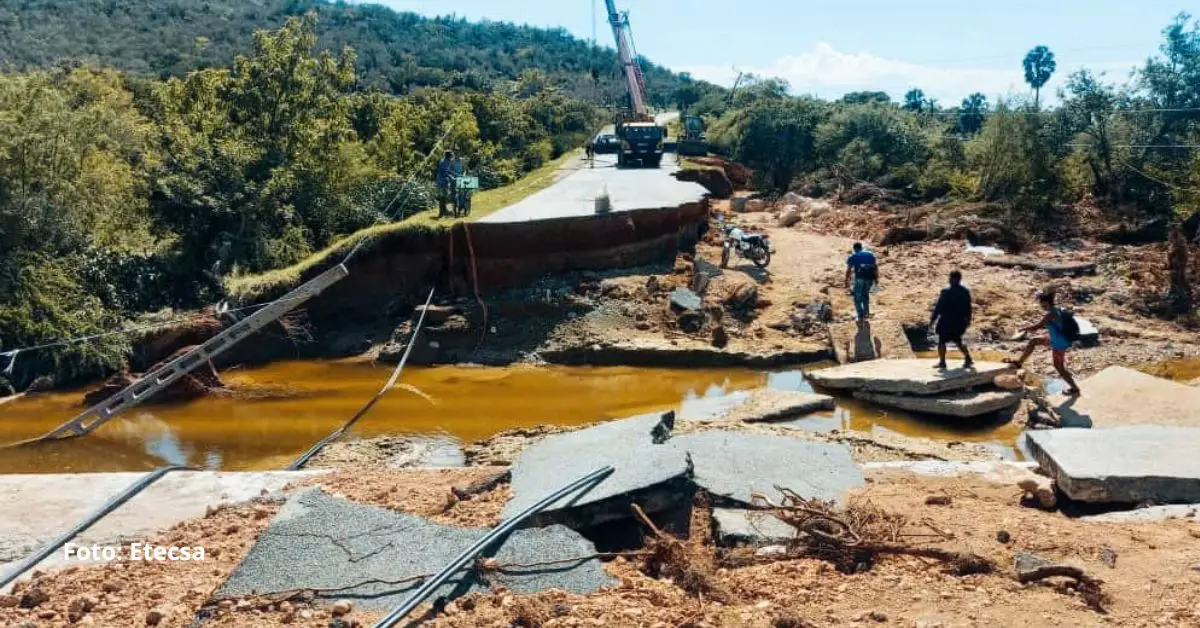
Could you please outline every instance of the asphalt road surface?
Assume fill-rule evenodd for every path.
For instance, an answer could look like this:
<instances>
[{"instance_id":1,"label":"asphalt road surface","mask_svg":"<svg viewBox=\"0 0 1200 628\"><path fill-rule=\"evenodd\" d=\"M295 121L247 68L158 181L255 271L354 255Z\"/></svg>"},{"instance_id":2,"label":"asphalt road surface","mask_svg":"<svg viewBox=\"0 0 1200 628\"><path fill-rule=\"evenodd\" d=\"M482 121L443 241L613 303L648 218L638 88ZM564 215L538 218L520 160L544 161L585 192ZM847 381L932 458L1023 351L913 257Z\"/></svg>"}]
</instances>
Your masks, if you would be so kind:
<instances>
[{"instance_id":1,"label":"asphalt road surface","mask_svg":"<svg viewBox=\"0 0 1200 628\"><path fill-rule=\"evenodd\" d=\"M665 154L660 168L617 168L615 154L596 155L594 163L590 164L585 160L575 160L567 167L575 169L549 187L483 218L479 222L518 222L595 214L595 198L607 192L614 212L677 206L702 199L706 191L700 184L678 181L672 175L678 168L675 154ZM671 118L671 113L658 116L658 121L662 123Z\"/></svg>"}]
</instances>

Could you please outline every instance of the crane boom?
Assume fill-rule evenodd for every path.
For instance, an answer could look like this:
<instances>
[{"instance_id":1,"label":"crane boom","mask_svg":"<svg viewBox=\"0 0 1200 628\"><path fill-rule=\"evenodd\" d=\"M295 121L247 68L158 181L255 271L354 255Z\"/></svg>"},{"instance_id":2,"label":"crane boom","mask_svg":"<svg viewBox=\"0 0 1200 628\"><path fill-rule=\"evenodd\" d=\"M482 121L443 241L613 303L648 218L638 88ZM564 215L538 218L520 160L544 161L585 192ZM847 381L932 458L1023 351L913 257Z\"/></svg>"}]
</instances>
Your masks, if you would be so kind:
<instances>
[{"instance_id":1,"label":"crane boom","mask_svg":"<svg viewBox=\"0 0 1200 628\"><path fill-rule=\"evenodd\" d=\"M644 90L644 81L641 70L633 51L632 38L627 14L623 14L617 11L614 0L606 0L609 22L612 28L630 99L633 113L638 116L646 116L648 112L645 101Z\"/></svg>"}]
</instances>

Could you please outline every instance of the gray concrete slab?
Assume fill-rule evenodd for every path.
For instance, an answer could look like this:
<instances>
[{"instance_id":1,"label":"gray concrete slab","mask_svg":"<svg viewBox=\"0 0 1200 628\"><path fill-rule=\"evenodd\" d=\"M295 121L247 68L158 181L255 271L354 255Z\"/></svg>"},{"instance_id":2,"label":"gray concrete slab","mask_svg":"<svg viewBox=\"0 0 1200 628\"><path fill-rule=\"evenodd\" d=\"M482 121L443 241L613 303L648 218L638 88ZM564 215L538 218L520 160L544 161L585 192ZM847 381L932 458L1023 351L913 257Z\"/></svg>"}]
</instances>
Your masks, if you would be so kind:
<instances>
[{"instance_id":1,"label":"gray concrete slab","mask_svg":"<svg viewBox=\"0 0 1200 628\"><path fill-rule=\"evenodd\" d=\"M668 442L689 456L694 466L694 483L711 494L720 502L752 504L752 493L758 492L777 502L781 497L775 486L791 489L803 497L840 501L846 491L864 484L862 472L852 459L850 449L842 444L822 443L782 436L715 430L678 435Z\"/></svg>"},{"instance_id":2,"label":"gray concrete slab","mask_svg":"<svg viewBox=\"0 0 1200 628\"><path fill-rule=\"evenodd\" d=\"M1154 523L1174 519L1189 520L1200 525L1200 504L1173 504L1171 505L1154 506L1124 511L1118 511L1080 517L1080 521L1119 523Z\"/></svg>"},{"instance_id":3,"label":"gray concrete slab","mask_svg":"<svg viewBox=\"0 0 1200 628\"><path fill-rule=\"evenodd\" d=\"M0 572L10 569L19 560L33 553L44 543L64 532L140 478L141 473L87 473L83 474L22 474L0 475ZM119 543L128 540L143 540L182 521L202 516L208 507L245 501L257 497L265 490L269 492L279 491L290 482L320 474L326 471L272 472L184 472L169 473L76 538L75 543L82 545ZM42 569L62 565L62 553L56 553L40 564Z\"/></svg>"},{"instance_id":4,"label":"gray concrete slab","mask_svg":"<svg viewBox=\"0 0 1200 628\"><path fill-rule=\"evenodd\" d=\"M796 529L766 511L723 508L713 508L714 535L718 544L724 546L740 546L744 545L759 546L778 544L785 544L796 537Z\"/></svg>"},{"instance_id":5,"label":"gray concrete slab","mask_svg":"<svg viewBox=\"0 0 1200 628\"><path fill-rule=\"evenodd\" d=\"M1073 499L1086 502L1153 503L1200 503L1200 428L1190 428L1145 425L1102 429L1069 428L1027 432L1026 437L1031 454L1056 482L1059 489Z\"/></svg>"},{"instance_id":6,"label":"gray concrete slab","mask_svg":"<svg viewBox=\"0 0 1200 628\"><path fill-rule=\"evenodd\" d=\"M807 372L806 376L815 386L831 389L867 390L872 392L930 395L989 384L995 376L1013 368L1007 364L992 362L977 362L972 369L953 368L945 370L936 370L934 359L912 359L894 360L886 359L863 362Z\"/></svg>"},{"instance_id":7,"label":"gray concrete slab","mask_svg":"<svg viewBox=\"0 0 1200 628\"><path fill-rule=\"evenodd\" d=\"M878 359L915 359L916 355L901 325L897 322L886 320L876 320L860 325L855 322L829 324L828 329L835 357L839 364L846 364Z\"/></svg>"},{"instance_id":8,"label":"gray concrete slab","mask_svg":"<svg viewBox=\"0 0 1200 628\"><path fill-rule=\"evenodd\" d=\"M771 422L785 420L822 411L833 410L836 402L833 397L816 393L763 388L750 391L738 391L721 397L695 400L684 403L678 417L685 421L710 422L714 421Z\"/></svg>"},{"instance_id":9,"label":"gray concrete slab","mask_svg":"<svg viewBox=\"0 0 1200 628\"><path fill-rule=\"evenodd\" d=\"M312 489L290 499L227 581L217 591L216 596L274 592L297 588L325 588L350 587L341 591L321 594L330 598L355 600L364 610L388 610L403 601L421 583L418 579L404 584L351 586L369 579L392 581L438 572L458 554L487 533L487 529L469 529L436 524L422 518L377 507L353 503ZM595 559L554 566L504 569L487 575L493 586L504 586L518 593L533 593L551 588L584 594L616 583ZM529 563L588 556L596 552L593 544L564 526L520 530L511 535L493 556L502 564ZM434 596L456 596L472 590L484 590L488 587L462 574L437 590Z\"/></svg>"},{"instance_id":10,"label":"gray concrete slab","mask_svg":"<svg viewBox=\"0 0 1200 628\"><path fill-rule=\"evenodd\" d=\"M929 414L962 418L971 418L999 411L1013 408L1019 404L1023 396L1022 391L990 390L976 390L951 392L932 396L918 396L889 394L866 391L855 391L853 396L857 399L888 407Z\"/></svg>"},{"instance_id":11,"label":"gray concrete slab","mask_svg":"<svg viewBox=\"0 0 1200 628\"><path fill-rule=\"evenodd\" d=\"M1139 424L1149 424L1191 427L1200 427L1200 389L1188 386L1120 366L1112 366L1091 377L1078 382L1083 393L1080 397L1050 396L1049 402L1063 419L1064 427L1115 427Z\"/></svg>"},{"instance_id":12,"label":"gray concrete slab","mask_svg":"<svg viewBox=\"0 0 1200 628\"><path fill-rule=\"evenodd\" d=\"M512 469L512 497L503 510L503 518L510 517L571 481L605 465L614 465L615 471L608 478L587 492L570 496L551 506L534 520L535 524L550 522L568 522L574 527L584 527L631 516L630 501L634 499L649 512L661 510L675 505L674 496L688 489L689 464L684 451L668 443L655 446L651 439L651 431L659 422L661 414L655 413L607 423L591 428L548 437L526 449Z\"/></svg>"}]
</instances>

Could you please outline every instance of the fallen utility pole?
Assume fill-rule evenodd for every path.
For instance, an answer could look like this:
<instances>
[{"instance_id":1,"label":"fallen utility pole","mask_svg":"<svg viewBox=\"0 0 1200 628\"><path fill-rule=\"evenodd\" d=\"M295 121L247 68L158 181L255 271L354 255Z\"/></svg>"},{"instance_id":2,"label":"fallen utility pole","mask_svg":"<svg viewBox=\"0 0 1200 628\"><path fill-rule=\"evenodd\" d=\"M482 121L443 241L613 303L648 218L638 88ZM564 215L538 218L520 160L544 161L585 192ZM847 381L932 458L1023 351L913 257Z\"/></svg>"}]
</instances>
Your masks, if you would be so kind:
<instances>
[{"instance_id":1,"label":"fallen utility pole","mask_svg":"<svg viewBox=\"0 0 1200 628\"><path fill-rule=\"evenodd\" d=\"M585 487L589 490L603 481L616 469L612 465L606 465L580 478L549 495L503 523L460 554L443 570L427 581L402 604L375 624L373 628L390 628L410 613L425 599L469 561L496 543L501 541L524 520L537 513L571 493Z\"/></svg>"},{"instance_id":2,"label":"fallen utility pole","mask_svg":"<svg viewBox=\"0 0 1200 628\"><path fill-rule=\"evenodd\" d=\"M201 345L152 372L145 375L128 387L86 410L81 414L40 437L14 444L21 445L78 437L90 433L115 416L140 404L195 369L323 291L349 274L344 264L338 264L243 319Z\"/></svg>"}]
</instances>

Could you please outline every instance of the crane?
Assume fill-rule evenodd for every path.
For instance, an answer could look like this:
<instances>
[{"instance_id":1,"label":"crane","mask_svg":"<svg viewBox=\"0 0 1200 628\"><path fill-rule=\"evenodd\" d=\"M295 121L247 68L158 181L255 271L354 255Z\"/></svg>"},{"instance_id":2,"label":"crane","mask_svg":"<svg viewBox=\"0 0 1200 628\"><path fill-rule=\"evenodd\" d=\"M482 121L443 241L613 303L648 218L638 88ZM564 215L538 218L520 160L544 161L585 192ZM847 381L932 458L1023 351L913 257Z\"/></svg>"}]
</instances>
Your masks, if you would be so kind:
<instances>
[{"instance_id":1,"label":"crane","mask_svg":"<svg viewBox=\"0 0 1200 628\"><path fill-rule=\"evenodd\" d=\"M624 167L636 162L642 166L659 167L664 152L666 129L657 125L647 109L644 78L633 43L633 37L627 12L619 12L616 7L615 0L606 0L609 24L612 28L630 102L630 112L618 115L615 124L616 135L621 141L621 148L618 154L618 167Z\"/></svg>"}]
</instances>

